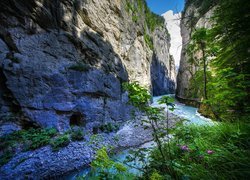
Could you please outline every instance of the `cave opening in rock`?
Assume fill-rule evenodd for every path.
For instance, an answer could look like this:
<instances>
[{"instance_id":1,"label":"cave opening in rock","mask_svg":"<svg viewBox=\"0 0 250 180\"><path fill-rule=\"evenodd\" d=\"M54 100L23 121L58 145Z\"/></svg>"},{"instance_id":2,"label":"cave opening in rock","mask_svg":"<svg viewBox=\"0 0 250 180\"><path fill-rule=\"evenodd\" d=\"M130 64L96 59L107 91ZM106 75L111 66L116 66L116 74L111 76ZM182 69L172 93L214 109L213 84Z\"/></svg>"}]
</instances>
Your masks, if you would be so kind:
<instances>
[{"instance_id":1,"label":"cave opening in rock","mask_svg":"<svg viewBox=\"0 0 250 180\"><path fill-rule=\"evenodd\" d=\"M82 114L79 112L72 114L72 116L70 118L70 126L85 126L86 122L85 123L85 119L83 115L84 114Z\"/></svg>"},{"instance_id":2,"label":"cave opening in rock","mask_svg":"<svg viewBox=\"0 0 250 180\"><path fill-rule=\"evenodd\" d=\"M27 130L32 129L36 129L41 128L39 125L34 122L23 120L22 122L21 120L21 125L22 129Z\"/></svg>"}]
</instances>

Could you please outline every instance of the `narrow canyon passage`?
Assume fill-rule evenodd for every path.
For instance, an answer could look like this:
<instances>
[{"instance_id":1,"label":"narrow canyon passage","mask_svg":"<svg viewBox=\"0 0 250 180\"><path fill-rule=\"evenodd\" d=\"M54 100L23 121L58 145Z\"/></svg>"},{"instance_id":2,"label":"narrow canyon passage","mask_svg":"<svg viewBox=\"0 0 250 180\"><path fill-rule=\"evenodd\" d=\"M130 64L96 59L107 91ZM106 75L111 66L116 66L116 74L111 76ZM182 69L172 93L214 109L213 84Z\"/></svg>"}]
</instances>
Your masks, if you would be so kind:
<instances>
[{"instance_id":1,"label":"narrow canyon passage","mask_svg":"<svg viewBox=\"0 0 250 180\"><path fill-rule=\"evenodd\" d=\"M132 179L249 179L250 121L250 90L249 56L250 28L249 2L245 0L178 0L174 1L136 0L24 0L0 0L0 180L19 179ZM139 168L132 167L134 163L139 163ZM128 158L122 162L127 154Z\"/></svg>"}]
</instances>

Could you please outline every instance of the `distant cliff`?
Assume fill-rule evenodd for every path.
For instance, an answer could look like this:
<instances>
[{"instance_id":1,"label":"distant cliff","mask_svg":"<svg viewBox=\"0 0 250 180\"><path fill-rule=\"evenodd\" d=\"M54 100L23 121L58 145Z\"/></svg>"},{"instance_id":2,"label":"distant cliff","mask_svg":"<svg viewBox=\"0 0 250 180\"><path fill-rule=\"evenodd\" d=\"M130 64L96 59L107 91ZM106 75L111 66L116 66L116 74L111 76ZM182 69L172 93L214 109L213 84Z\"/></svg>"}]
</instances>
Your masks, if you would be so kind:
<instances>
[{"instance_id":1,"label":"distant cliff","mask_svg":"<svg viewBox=\"0 0 250 180\"><path fill-rule=\"evenodd\" d=\"M69 0L28 0L24 1L14 0L1 0L0 5L0 105L0 134L8 133L19 129L33 127L54 127L60 131L67 131L71 125L83 125L87 130L107 122L122 122L130 119L131 107L127 105L127 98L121 87L123 82L130 81L136 81L152 90L155 95L159 95L174 92L175 82L175 72L174 63L169 54L169 35L166 29L162 18L150 12L143 0L124 0L104 1L90 0L86 1L80 0L73 1Z\"/></svg>"},{"instance_id":2,"label":"distant cliff","mask_svg":"<svg viewBox=\"0 0 250 180\"><path fill-rule=\"evenodd\" d=\"M191 58L187 51L188 46L191 41L191 36L193 32L197 29L204 27L205 28L210 28L212 24L211 17L213 13L214 1L206 1L190 0L186 0L184 12L182 13L181 26L182 46L180 65L177 76L177 82L176 97L183 102L197 106L202 98L198 94L194 94L190 93L194 87L193 88L191 84L191 80L199 69L198 65L190 61Z\"/></svg>"}]
</instances>

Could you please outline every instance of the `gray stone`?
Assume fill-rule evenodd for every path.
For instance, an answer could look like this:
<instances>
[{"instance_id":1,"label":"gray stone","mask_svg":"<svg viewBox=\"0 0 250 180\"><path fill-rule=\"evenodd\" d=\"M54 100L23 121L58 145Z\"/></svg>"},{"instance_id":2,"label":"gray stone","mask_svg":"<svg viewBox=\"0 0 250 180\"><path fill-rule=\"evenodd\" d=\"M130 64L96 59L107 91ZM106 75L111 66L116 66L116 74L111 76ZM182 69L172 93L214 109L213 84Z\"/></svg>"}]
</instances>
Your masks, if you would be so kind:
<instances>
[{"instance_id":1,"label":"gray stone","mask_svg":"<svg viewBox=\"0 0 250 180\"><path fill-rule=\"evenodd\" d=\"M193 21L197 17L197 20L194 25L190 26L190 18L182 18L180 24L181 28L182 44L183 44L181 53L180 66L178 72L177 79L177 83L176 96L179 100L184 102L188 104L192 104L193 105L200 101L200 99L195 98L197 99L192 98L190 94L188 93L191 87L190 86L190 82L195 73L199 70L200 67L189 61L189 56L186 50L188 46L190 41L191 35L194 31L194 29L201 28L201 27L210 28L212 24L211 20L210 22L210 17L212 16L214 9L210 10L200 17L199 17L198 13L198 9L192 4L190 4L186 9L185 13L181 16L186 17L193 17ZM200 54L198 53L197 53L193 56L197 56Z\"/></svg>"},{"instance_id":2,"label":"gray stone","mask_svg":"<svg viewBox=\"0 0 250 180\"><path fill-rule=\"evenodd\" d=\"M78 0L73 2L68 0L54 1L28 0L24 1L14 0L5 1L0 1L0 117L0 126L3 133L19 129L16 127L25 128L36 126L44 128L53 127L62 132L69 130L71 125L75 125L72 119L80 119L83 128L90 132L97 126L110 122L121 124L132 119L131 113L134 108L128 104L128 94L122 90L122 82L137 81L150 90L155 86L159 94L172 92L174 85L174 75L173 61L169 56L169 40L166 29L160 28L151 33L145 25L145 16L141 15L135 23L132 18L131 12L127 12L125 1L118 1ZM83 164L88 164L92 156L92 150L82 142L80 143L72 143L67 147L57 153L52 152L49 146L32 152L20 153L1 169L1 178L32 177L48 177L78 168ZM152 35L155 47L154 52L149 48L144 39L144 33L145 29ZM6 125L10 120L8 114L15 115L10 125ZM156 80L152 80L152 72L158 71ZM23 158L29 159L21 163ZM83 151L87 155L82 155ZM153 65L156 61L156 66Z\"/></svg>"}]
</instances>

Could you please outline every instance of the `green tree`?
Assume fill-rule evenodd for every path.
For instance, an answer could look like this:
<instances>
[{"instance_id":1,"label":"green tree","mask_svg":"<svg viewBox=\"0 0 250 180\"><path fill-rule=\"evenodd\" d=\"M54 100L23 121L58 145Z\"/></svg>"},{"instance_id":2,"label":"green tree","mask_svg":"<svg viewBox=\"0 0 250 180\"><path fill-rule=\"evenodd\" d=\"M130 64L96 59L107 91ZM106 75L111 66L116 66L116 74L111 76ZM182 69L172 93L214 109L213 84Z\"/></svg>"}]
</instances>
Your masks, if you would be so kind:
<instances>
[{"instance_id":1,"label":"green tree","mask_svg":"<svg viewBox=\"0 0 250 180\"><path fill-rule=\"evenodd\" d=\"M190 61L194 64L199 65L197 66L201 65L203 70L203 96L206 101L208 99L207 90L207 71L208 61L208 57L211 56L211 52L209 44L209 31L205 28L200 28L195 30L191 37L191 41L188 47L188 52L191 57L190 56ZM201 57L198 57L198 54L201 53Z\"/></svg>"},{"instance_id":2,"label":"green tree","mask_svg":"<svg viewBox=\"0 0 250 180\"><path fill-rule=\"evenodd\" d=\"M224 119L229 119L226 117L233 116L238 118L244 115L248 117L250 110L249 102L250 96L249 94L250 90L250 62L249 57L250 53L249 49L250 45L250 17L249 13L250 5L247 0L219 0L217 9L214 14L214 21L215 23L211 31L212 32L213 44L219 47L216 56L212 61L211 66L214 70L214 76L213 81L209 84L212 96L209 101L211 105L215 106L220 115Z\"/></svg>"},{"instance_id":3,"label":"green tree","mask_svg":"<svg viewBox=\"0 0 250 180\"><path fill-rule=\"evenodd\" d=\"M135 82L131 83L124 83L123 88L128 91L129 95L129 99L131 104L136 107L141 111L144 112L147 117L147 119L142 120L142 124L144 124L146 129L149 125L153 131L152 133L153 139L156 142L158 151L160 152L160 155L162 160L161 163L160 161L162 170L166 172L166 174L170 174L174 177L175 175L173 170L172 169L172 162L170 154L170 147L167 152L163 150L163 145L165 142L164 138L167 137L169 143L169 136L168 138L169 130L169 116L168 118L169 111L173 111L174 109L173 99L167 96L163 96L158 102L167 106L167 117L164 111L164 108L154 107L149 106L149 102L152 97L146 89L140 86L138 82ZM146 178L149 178L149 172L144 172L143 170L143 172L146 176ZM135 158L131 158L131 160L133 159L137 159Z\"/></svg>"}]
</instances>

